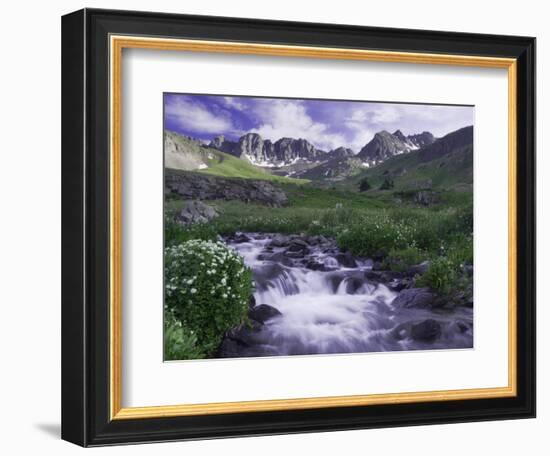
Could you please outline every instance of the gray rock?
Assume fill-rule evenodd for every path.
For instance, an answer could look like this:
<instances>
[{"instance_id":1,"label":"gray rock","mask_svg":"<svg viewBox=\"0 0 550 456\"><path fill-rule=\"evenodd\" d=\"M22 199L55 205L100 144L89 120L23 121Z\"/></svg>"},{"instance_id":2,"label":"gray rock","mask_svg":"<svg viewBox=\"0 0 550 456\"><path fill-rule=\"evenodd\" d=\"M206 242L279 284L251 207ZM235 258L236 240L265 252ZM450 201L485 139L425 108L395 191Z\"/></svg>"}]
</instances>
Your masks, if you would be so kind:
<instances>
[{"instance_id":1,"label":"gray rock","mask_svg":"<svg viewBox=\"0 0 550 456\"><path fill-rule=\"evenodd\" d=\"M178 196L184 199L215 200L237 200L245 202L255 202L273 207L279 207L288 204L288 199L283 190L270 182L265 180L233 179L171 169L165 169L165 181L166 193Z\"/></svg>"},{"instance_id":2,"label":"gray rock","mask_svg":"<svg viewBox=\"0 0 550 456\"><path fill-rule=\"evenodd\" d=\"M397 308L431 308L436 306L436 295L427 288L409 288L401 291L399 295L393 300L392 305Z\"/></svg>"},{"instance_id":3,"label":"gray rock","mask_svg":"<svg viewBox=\"0 0 550 456\"><path fill-rule=\"evenodd\" d=\"M388 287L393 291L395 291L399 292L407 288L409 288L414 285L414 280L410 278L395 278L393 279L387 283Z\"/></svg>"},{"instance_id":4,"label":"gray rock","mask_svg":"<svg viewBox=\"0 0 550 456\"><path fill-rule=\"evenodd\" d=\"M303 256L305 254L309 253L309 251L308 244L304 241L300 239L293 239L287 249L287 253L299 253Z\"/></svg>"},{"instance_id":5,"label":"gray rock","mask_svg":"<svg viewBox=\"0 0 550 456\"><path fill-rule=\"evenodd\" d=\"M277 234L275 235L274 235L269 245L269 247L285 247L289 245L290 241L290 237L281 234Z\"/></svg>"},{"instance_id":6,"label":"gray rock","mask_svg":"<svg viewBox=\"0 0 550 456\"><path fill-rule=\"evenodd\" d=\"M179 213L175 216L175 220L180 223L186 225L200 223L205 223L213 219L219 215L216 209L199 201L188 201Z\"/></svg>"},{"instance_id":7,"label":"gray rock","mask_svg":"<svg viewBox=\"0 0 550 456\"><path fill-rule=\"evenodd\" d=\"M228 238L228 241L232 243L243 243L250 242L251 240L249 237L242 233L236 233L236 234Z\"/></svg>"},{"instance_id":8,"label":"gray rock","mask_svg":"<svg viewBox=\"0 0 550 456\"><path fill-rule=\"evenodd\" d=\"M330 270L330 269L326 267L326 265L315 260L311 259L304 264L305 269L306 268L315 271L325 271Z\"/></svg>"},{"instance_id":9,"label":"gray rock","mask_svg":"<svg viewBox=\"0 0 550 456\"><path fill-rule=\"evenodd\" d=\"M439 193L432 191L427 190L423 190L417 192L414 199L415 203L425 206L430 206L439 203L441 200Z\"/></svg>"},{"instance_id":10,"label":"gray rock","mask_svg":"<svg viewBox=\"0 0 550 456\"><path fill-rule=\"evenodd\" d=\"M441 327L440 323L433 319L428 319L416 324L412 325L410 333L411 339L422 342L433 342L441 336Z\"/></svg>"},{"instance_id":11,"label":"gray rock","mask_svg":"<svg viewBox=\"0 0 550 456\"><path fill-rule=\"evenodd\" d=\"M353 268L357 267L357 264L354 258L349 251L344 253L338 253L335 257L338 262L344 267L349 268Z\"/></svg>"},{"instance_id":12,"label":"gray rock","mask_svg":"<svg viewBox=\"0 0 550 456\"><path fill-rule=\"evenodd\" d=\"M249 310L248 314L250 319L262 324L269 320L282 315L282 313L277 309L273 307L266 304L261 304L256 306Z\"/></svg>"}]
</instances>

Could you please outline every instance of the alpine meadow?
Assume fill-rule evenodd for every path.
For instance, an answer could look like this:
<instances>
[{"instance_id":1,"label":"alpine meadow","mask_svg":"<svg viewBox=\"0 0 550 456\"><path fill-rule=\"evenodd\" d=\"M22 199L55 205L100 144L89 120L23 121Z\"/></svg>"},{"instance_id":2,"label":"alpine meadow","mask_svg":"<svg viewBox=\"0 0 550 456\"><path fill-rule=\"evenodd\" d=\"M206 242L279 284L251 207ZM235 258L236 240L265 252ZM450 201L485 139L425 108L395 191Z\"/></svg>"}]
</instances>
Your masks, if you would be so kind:
<instances>
[{"instance_id":1,"label":"alpine meadow","mask_svg":"<svg viewBox=\"0 0 550 456\"><path fill-rule=\"evenodd\" d=\"M164 93L164 357L166 361L212 358L234 358L473 348L473 192L474 106Z\"/></svg>"}]
</instances>

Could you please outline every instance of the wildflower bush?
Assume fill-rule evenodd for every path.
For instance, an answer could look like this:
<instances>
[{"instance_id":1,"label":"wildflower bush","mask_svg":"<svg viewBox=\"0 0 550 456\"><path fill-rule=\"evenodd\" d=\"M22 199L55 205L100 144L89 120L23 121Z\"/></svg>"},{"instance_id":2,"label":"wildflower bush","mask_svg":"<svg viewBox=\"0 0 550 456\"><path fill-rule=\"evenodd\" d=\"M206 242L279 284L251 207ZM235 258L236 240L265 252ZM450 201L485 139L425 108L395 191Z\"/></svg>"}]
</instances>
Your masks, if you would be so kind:
<instances>
[{"instance_id":1,"label":"wildflower bush","mask_svg":"<svg viewBox=\"0 0 550 456\"><path fill-rule=\"evenodd\" d=\"M415 230L413 225L399 221L392 220L388 212L383 211L374 214L370 214L355 220L355 223L349 225L341 231L337 238L338 245L342 248L349 250L355 255L367 257L372 255L380 251L388 252L392 249L404 249L415 245Z\"/></svg>"},{"instance_id":2,"label":"wildflower bush","mask_svg":"<svg viewBox=\"0 0 550 456\"><path fill-rule=\"evenodd\" d=\"M246 321L249 298L252 292L252 280L251 271L245 266L242 258L235 252L220 242L196 239L179 244L165 247L165 300L167 320L172 319L179 324L166 335L180 346L195 346L202 356L211 356L220 344L225 331ZM187 349L183 352L193 354L193 350ZM176 330L180 324L183 331Z\"/></svg>"}]
</instances>

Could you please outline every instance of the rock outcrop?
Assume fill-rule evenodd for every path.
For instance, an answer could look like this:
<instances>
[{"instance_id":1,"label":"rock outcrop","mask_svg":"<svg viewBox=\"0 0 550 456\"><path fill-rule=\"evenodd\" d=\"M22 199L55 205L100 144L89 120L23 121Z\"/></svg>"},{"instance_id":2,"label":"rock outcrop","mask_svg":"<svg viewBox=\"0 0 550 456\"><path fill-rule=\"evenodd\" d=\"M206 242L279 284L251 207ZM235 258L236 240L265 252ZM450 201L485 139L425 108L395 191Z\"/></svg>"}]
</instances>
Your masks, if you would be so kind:
<instances>
[{"instance_id":1,"label":"rock outcrop","mask_svg":"<svg viewBox=\"0 0 550 456\"><path fill-rule=\"evenodd\" d=\"M289 202L283 190L266 180L234 179L217 177L184 171L165 169L165 190L167 194L176 195L182 199L205 200L237 200L247 202L255 202L273 207L285 206Z\"/></svg>"},{"instance_id":2,"label":"rock outcrop","mask_svg":"<svg viewBox=\"0 0 550 456\"><path fill-rule=\"evenodd\" d=\"M200 201L193 200L187 202L179 213L175 216L175 220L180 223L185 225L199 223L205 223L218 216L217 210L211 206L205 204Z\"/></svg>"}]
</instances>

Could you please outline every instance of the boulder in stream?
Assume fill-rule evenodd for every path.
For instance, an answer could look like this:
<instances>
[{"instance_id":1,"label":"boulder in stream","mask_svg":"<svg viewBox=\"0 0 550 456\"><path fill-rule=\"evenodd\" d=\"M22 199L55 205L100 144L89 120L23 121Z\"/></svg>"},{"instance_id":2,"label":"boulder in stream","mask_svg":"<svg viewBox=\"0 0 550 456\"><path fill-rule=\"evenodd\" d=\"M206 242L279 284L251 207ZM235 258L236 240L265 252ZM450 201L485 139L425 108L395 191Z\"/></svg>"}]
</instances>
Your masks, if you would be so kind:
<instances>
[{"instance_id":1,"label":"boulder in stream","mask_svg":"<svg viewBox=\"0 0 550 456\"><path fill-rule=\"evenodd\" d=\"M433 319L427 319L419 323L412 325L410 333L412 339L421 342L433 342L441 336L441 324L437 321Z\"/></svg>"},{"instance_id":2,"label":"boulder in stream","mask_svg":"<svg viewBox=\"0 0 550 456\"><path fill-rule=\"evenodd\" d=\"M436 306L436 297L435 293L431 292L429 288L408 288L402 290L398 296L393 300L392 305L396 308L412 308L429 309Z\"/></svg>"},{"instance_id":3,"label":"boulder in stream","mask_svg":"<svg viewBox=\"0 0 550 456\"><path fill-rule=\"evenodd\" d=\"M250 319L262 324L269 320L282 315L282 313L276 308L266 304L261 304L256 306L249 310L248 314Z\"/></svg>"}]
</instances>

